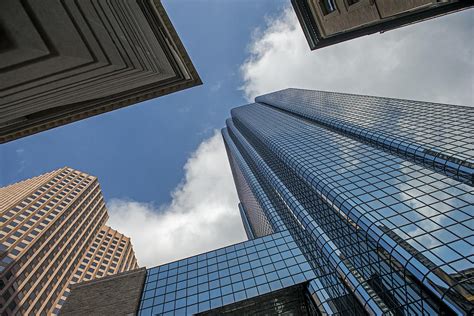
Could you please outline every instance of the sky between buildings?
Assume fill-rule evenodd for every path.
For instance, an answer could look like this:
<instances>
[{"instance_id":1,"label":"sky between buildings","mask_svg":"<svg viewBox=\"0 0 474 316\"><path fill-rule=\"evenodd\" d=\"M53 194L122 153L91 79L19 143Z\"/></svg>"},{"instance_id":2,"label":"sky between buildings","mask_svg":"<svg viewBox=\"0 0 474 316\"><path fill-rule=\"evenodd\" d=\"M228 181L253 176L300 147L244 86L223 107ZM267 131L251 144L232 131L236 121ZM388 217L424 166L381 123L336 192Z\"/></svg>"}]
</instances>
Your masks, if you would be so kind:
<instances>
[{"instance_id":1,"label":"sky between buildings","mask_svg":"<svg viewBox=\"0 0 474 316\"><path fill-rule=\"evenodd\" d=\"M231 108L248 103L257 95L289 87L356 93L472 106L474 98L474 46L471 36L474 30L474 9L381 34L375 34L312 52L309 48L288 0L165 0L163 4L203 81L203 85L81 121L8 143L0 147L0 187L64 166L70 166L98 177L109 209L111 226L131 236L140 265L152 266L244 240L245 236L237 208L238 201L222 141L218 131L223 126Z\"/></svg>"}]
</instances>

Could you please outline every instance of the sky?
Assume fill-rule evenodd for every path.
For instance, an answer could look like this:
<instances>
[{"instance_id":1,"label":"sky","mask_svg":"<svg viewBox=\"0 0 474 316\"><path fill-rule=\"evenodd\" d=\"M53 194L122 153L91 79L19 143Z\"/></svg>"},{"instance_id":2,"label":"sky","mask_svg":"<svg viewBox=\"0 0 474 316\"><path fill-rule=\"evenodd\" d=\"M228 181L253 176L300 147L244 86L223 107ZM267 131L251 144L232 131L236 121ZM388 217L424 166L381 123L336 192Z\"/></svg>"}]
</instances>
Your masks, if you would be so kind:
<instances>
[{"instance_id":1,"label":"sky","mask_svg":"<svg viewBox=\"0 0 474 316\"><path fill-rule=\"evenodd\" d=\"M384 33L364 37L311 52L288 0L165 0L163 4L204 84L199 86L47 131L0 146L0 187L64 166L75 168L98 177L109 211L111 226L130 236L140 264L150 267L241 241L246 239L237 207L238 200L219 131L223 126L231 108L248 103L257 95L289 87L345 92L465 105L472 105L474 98L474 46L471 36L474 30L474 10L465 11Z\"/></svg>"}]
</instances>

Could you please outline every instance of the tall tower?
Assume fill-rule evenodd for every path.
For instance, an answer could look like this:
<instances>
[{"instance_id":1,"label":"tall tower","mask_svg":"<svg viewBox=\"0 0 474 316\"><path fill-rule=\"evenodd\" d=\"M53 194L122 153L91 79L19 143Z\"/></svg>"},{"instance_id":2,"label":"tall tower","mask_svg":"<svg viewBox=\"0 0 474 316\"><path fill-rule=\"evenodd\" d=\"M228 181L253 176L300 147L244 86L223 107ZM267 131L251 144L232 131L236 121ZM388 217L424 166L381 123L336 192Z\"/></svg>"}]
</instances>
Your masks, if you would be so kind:
<instances>
[{"instance_id":1,"label":"tall tower","mask_svg":"<svg viewBox=\"0 0 474 316\"><path fill-rule=\"evenodd\" d=\"M66 167L0 189L0 202L2 229L0 233L1 246L0 253L1 304L0 309L2 314L11 315L15 314L24 315L56 314L67 296L69 284L133 269L137 267L136 261L130 239L105 225L108 215L97 178L76 170Z\"/></svg>"},{"instance_id":2,"label":"tall tower","mask_svg":"<svg viewBox=\"0 0 474 316\"><path fill-rule=\"evenodd\" d=\"M74 287L63 309L65 315L72 311L118 310L143 316L160 315L435 315L473 315L474 225L473 192L474 160L473 133L474 109L469 107L335 93L288 89L255 98L255 103L233 109L226 128L222 131L240 201L239 209L249 240L244 242L158 266L109 277L98 282L86 282ZM106 299L95 293L110 292Z\"/></svg>"},{"instance_id":3,"label":"tall tower","mask_svg":"<svg viewBox=\"0 0 474 316\"><path fill-rule=\"evenodd\" d=\"M308 290L320 312L329 314L354 312L354 308L374 314L389 313L393 315L454 313L467 314L473 309L473 292L474 242L472 230L474 226L474 159L473 134L474 109L467 107L374 97L314 91L288 89L255 98L256 103L233 109L223 134L240 200L240 210L249 239L289 230L313 268L317 278L308 283Z\"/></svg>"}]
</instances>

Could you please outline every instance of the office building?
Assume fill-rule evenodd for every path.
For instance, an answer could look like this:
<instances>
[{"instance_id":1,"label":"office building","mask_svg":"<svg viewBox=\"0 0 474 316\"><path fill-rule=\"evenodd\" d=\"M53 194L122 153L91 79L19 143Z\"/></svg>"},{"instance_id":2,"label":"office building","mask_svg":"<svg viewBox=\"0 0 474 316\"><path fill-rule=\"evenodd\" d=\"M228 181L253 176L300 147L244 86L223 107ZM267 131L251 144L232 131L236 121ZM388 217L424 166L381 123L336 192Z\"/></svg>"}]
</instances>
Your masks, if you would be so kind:
<instances>
[{"instance_id":1,"label":"office building","mask_svg":"<svg viewBox=\"0 0 474 316\"><path fill-rule=\"evenodd\" d=\"M57 314L69 294L70 285L79 282L98 278L138 268L130 239L105 225L108 218L107 212L97 178L76 170L65 167L0 189L0 203L2 228L0 234L1 247L0 258L0 281L2 285L0 292L0 314L5 315L30 315Z\"/></svg>"},{"instance_id":2,"label":"office building","mask_svg":"<svg viewBox=\"0 0 474 316\"><path fill-rule=\"evenodd\" d=\"M313 315L468 315L473 313L474 217L473 201L474 149L472 145L474 109L469 107L347 94L290 89L257 97L255 103L233 109L222 132L240 202L239 209L248 237L247 241L160 266L108 278L107 288L144 288L138 300L136 289L121 298L138 309L138 315ZM101 306L101 298L93 295L104 285L87 282L71 292L70 316L82 310L77 302L86 300L93 306Z\"/></svg>"},{"instance_id":3,"label":"office building","mask_svg":"<svg viewBox=\"0 0 474 316\"><path fill-rule=\"evenodd\" d=\"M223 132L241 204L244 221L254 236L288 230L299 245L312 267L316 277L308 283L308 290L321 313L351 313L356 305L371 314L411 315L452 313L469 314L473 306L472 279L468 272L474 264L472 225L474 221L473 203L474 149L472 145L474 109L468 107L346 94L291 89L256 97L256 103L234 109Z\"/></svg>"},{"instance_id":4,"label":"office building","mask_svg":"<svg viewBox=\"0 0 474 316\"><path fill-rule=\"evenodd\" d=\"M165 11L160 0L72 1L57 1L53 0L33 1L1 0L0 8L0 143L6 142L86 118L201 84L200 79Z\"/></svg>"},{"instance_id":5,"label":"office building","mask_svg":"<svg viewBox=\"0 0 474 316\"><path fill-rule=\"evenodd\" d=\"M311 50L317 49L366 35L387 31L429 19L466 9L473 6L473 2L469 0L449 0L445 1L435 0L406 0L402 1L396 0L292 0L293 7L303 30Z\"/></svg>"}]
</instances>

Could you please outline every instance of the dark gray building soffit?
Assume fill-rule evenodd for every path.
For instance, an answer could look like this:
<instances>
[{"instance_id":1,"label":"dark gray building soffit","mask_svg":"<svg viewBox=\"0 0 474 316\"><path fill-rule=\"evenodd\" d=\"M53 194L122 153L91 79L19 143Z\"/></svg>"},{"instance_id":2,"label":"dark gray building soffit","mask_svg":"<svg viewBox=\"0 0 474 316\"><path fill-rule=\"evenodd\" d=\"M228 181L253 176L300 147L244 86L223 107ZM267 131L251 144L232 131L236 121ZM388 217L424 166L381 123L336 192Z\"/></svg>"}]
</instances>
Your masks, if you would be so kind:
<instances>
[{"instance_id":1,"label":"dark gray building soffit","mask_svg":"<svg viewBox=\"0 0 474 316\"><path fill-rule=\"evenodd\" d=\"M195 69L159 0L119 0L115 1L95 0L78 1L70 0L55 1L1 0L0 8L0 143L8 141L163 95L201 84L200 79Z\"/></svg>"}]
</instances>

